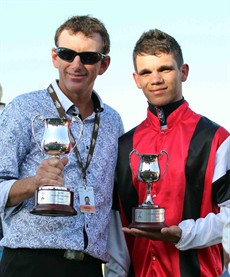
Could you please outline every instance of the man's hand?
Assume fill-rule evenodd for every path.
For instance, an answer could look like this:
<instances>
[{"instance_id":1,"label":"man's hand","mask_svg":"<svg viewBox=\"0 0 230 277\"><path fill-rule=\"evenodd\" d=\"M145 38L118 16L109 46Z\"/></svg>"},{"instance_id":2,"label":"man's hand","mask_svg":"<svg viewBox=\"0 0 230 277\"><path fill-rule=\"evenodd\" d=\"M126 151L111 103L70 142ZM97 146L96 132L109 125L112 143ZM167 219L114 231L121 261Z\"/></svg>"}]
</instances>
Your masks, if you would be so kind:
<instances>
[{"instance_id":1,"label":"man's hand","mask_svg":"<svg viewBox=\"0 0 230 277\"><path fill-rule=\"evenodd\" d=\"M138 237L143 237L148 238L152 240L158 240L167 242L171 242L176 243L180 240L182 231L178 226L174 225L173 226L167 227L162 228L160 231L146 231L138 229L132 228L130 229L125 227L121 229L127 234L129 234Z\"/></svg>"},{"instance_id":2,"label":"man's hand","mask_svg":"<svg viewBox=\"0 0 230 277\"><path fill-rule=\"evenodd\" d=\"M43 160L39 166L35 176L34 177L34 183L36 188L43 186L62 186L64 185L64 181L63 170L68 161L67 157L60 159L56 158L52 158L44 160Z\"/></svg>"},{"instance_id":3,"label":"man's hand","mask_svg":"<svg viewBox=\"0 0 230 277\"><path fill-rule=\"evenodd\" d=\"M225 268L228 268L228 266L230 263L230 256L223 248L223 256L224 264Z\"/></svg>"}]
</instances>

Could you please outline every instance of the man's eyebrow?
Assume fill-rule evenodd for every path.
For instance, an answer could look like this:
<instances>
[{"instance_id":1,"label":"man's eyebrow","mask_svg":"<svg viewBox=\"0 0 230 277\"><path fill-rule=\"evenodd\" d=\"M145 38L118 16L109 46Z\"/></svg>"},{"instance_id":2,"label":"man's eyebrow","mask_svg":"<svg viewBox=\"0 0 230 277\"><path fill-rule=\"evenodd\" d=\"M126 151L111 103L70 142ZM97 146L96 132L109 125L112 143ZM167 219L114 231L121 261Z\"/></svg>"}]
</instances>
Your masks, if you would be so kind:
<instances>
[{"instance_id":1,"label":"man's eyebrow","mask_svg":"<svg viewBox=\"0 0 230 277\"><path fill-rule=\"evenodd\" d=\"M159 67L158 71L160 71L169 69L173 69L176 68L172 65L163 65Z\"/></svg>"},{"instance_id":2,"label":"man's eyebrow","mask_svg":"<svg viewBox=\"0 0 230 277\"><path fill-rule=\"evenodd\" d=\"M138 70L137 74L140 75L151 73L151 70L147 69L143 69L139 71Z\"/></svg>"},{"instance_id":3,"label":"man's eyebrow","mask_svg":"<svg viewBox=\"0 0 230 277\"><path fill-rule=\"evenodd\" d=\"M164 65L160 66L157 70L159 72L166 70L173 70L175 67L172 65ZM152 70L145 68L139 71L137 71L138 76L139 75L142 75L147 74L152 72Z\"/></svg>"}]
</instances>

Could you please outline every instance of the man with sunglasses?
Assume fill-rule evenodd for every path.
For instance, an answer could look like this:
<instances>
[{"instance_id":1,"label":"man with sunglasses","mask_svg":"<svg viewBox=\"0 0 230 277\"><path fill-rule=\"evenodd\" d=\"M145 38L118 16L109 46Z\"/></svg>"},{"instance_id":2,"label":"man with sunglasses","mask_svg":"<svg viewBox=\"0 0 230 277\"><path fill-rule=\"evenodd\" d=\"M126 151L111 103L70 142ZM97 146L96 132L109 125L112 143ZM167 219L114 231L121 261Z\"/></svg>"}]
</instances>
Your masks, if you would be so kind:
<instances>
[{"instance_id":1,"label":"man with sunglasses","mask_svg":"<svg viewBox=\"0 0 230 277\"><path fill-rule=\"evenodd\" d=\"M45 276L54 277L83 276L102 277L102 266L109 258L107 247L111 211L114 174L117 156L118 138L123 132L123 125L119 114L111 107L103 103L99 96L93 88L97 76L105 73L110 63L110 38L105 26L98 19L88 16L73 16L58 28L55 35L55 46L52 50L52 59L54 67L58 69L59 79L54 81L47 89L36 91L18 96L12 102L8 104L1 116L0 123L0 150L1 154L0 173L0 210L4 234L0 242L4 249L3 255L0 266L0 277L36 277ZM35 140L41 141L44 131L43 122L35 123L32 129L32 120L38 115L47 118L56 118L63 117L71 121L70 127L72 136L76 141L80 128L79 121L71 120L77 116L82 120L82 135L77 145L77 150L69 153L67 157L57 158L48 156L40 150ZM31 214L34 204L34 194L37 189L44 186L64 186L74 192L73 204L78 214L73 216L56 216ZM87 193L94 202L94 207L90 210L81 210L80 197Z\"/></svg>"}]
</instances>

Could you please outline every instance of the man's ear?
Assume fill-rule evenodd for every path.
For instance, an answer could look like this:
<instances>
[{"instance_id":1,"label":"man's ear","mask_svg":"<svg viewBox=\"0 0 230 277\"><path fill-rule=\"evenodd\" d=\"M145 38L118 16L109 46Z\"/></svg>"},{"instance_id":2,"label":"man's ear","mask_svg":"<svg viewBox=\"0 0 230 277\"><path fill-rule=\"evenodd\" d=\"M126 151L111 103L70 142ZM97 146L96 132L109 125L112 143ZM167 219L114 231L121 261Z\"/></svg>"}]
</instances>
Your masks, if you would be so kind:
<instances>
[{"instance_id":1,"label":"man's ear","mask_svg":"<svg viewBox=\"0 0 230 277\"><path fill-rule=\"evenodd\" d=\"M189 71L189 67L188 64L183 64L181 68L181 81L184 82L187 80L188 75Z\"/></svg>"},{"instance_id":2,"label":"man's ear","mask_svg":"<svg viewBox=\"0 0 230 277\"><path fill-rule=\"evenodd\" d=\"M107 70L110 64L111 59L110 56L106 56L101 62L101 64L100 69L98 74L101 75Z\"/></svg>"},{"instance_id":3,"label":"man's ear","mask_svg":"<svg viewBox=\"0 0 230 277\"><path fill-rule=\"evenodd\" d=\"M56 53L55 48L52 48L51 52L52 51L51 53L52 59L53 64L55 68L58 68L58 57Z\"/></svg>"}]
</instances>

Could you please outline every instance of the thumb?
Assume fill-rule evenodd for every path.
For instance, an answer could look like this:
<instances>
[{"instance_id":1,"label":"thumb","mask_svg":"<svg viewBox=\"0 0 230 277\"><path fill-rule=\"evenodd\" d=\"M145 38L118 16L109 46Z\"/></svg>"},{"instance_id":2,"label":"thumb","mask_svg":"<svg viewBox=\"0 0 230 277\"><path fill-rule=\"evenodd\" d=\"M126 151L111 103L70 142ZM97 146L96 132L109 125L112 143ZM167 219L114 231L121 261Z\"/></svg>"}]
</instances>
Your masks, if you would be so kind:
<instances>
[{"instance_id":1,"label":"thumb","mask_svg":"<svg viewBox=\"0 0 230 277\"><path fill-rule=\"evenodd\" d=\"M161 233L165 235L168 234L170 234L170 228L169 227L165 227L161 229Z\"/></svg>"},{"instance_id":2,"label":"thumb","mask_svg":"<svg viewBox=\"0 0 230 277\"><path fill-rule=\"evenodd\" d=\"M68 157L65 157L61 159L61 161L63 165L63 166L67 166L66 165L68 162Z\"/></svg>"}]
</instances>

